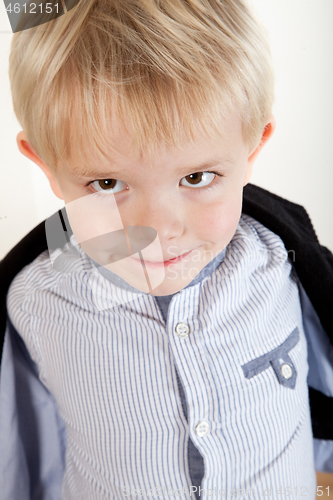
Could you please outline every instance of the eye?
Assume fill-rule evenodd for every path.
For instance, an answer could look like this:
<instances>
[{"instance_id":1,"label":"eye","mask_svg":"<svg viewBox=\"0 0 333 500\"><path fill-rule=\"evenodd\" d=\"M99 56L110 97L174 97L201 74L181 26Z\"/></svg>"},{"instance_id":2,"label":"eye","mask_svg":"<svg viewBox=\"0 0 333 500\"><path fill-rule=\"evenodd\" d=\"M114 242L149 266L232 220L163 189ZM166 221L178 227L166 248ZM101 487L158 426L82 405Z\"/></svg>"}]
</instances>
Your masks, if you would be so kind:
<instances>
[{"instance_id":1,"label":"eye","mask_svg":"<svg viewBox=\"0 0 333 500\"><path fill-rule=\"evenodd\" d=\"M94 189L98 192L105 193L109 192L113 194L114 194L120 190L115 190L115 187L117 183L121 183L126 184L124 181L120 181L116 179L100 179L102 180L97 180L93 181L90 183Z\"/></svg>"},{"instance_id":2,"label":"eye","mask_svg":"<svg viewBox=\"0 0 333 500\"><path fill-rule=\"evenodd\" d=\"M187 180L185 181L189 184L185 184L185 185L197 188L200 188L205 187L211 183L215 176L216 175L220 176L222 175L215 172L206 171L204 172L198 172L191 174L188 175L181 180ZM203 181L207 184L202 185L201 181Z\"/></svg>"}]
</instances>

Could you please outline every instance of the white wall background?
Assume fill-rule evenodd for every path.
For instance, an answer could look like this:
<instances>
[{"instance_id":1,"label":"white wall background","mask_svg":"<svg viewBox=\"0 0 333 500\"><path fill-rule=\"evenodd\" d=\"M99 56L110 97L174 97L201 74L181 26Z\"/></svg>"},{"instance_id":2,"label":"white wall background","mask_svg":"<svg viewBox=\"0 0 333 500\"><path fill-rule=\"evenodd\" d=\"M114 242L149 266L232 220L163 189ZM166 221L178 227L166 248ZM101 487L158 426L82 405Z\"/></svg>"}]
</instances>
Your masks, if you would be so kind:
<instances>
[{"instance_id":1,"label":"white wall background","mask_svg":"<svg viewBox=\"0 0 333 500\"><path fill-rule=\"evenodd\" d=\"M276 76L276 98L274 108L277 126L274 136L264 148L256 162L251 182L304 206L309 214L321 243L333 251L333 232L332 228L333 212L333 96L333 32L332 28L333 14L333 0L252 0L255 7L269 34ZM21 128L15 117L12 107L8 75L8 56L12 36L3 1L0 1L0 115L0 135L1 151L0 174L0 259L26 234L35 226L64 205L52 192L45 176L38 167L19 152L15 138Z\"/></svg>"}]
</instances>

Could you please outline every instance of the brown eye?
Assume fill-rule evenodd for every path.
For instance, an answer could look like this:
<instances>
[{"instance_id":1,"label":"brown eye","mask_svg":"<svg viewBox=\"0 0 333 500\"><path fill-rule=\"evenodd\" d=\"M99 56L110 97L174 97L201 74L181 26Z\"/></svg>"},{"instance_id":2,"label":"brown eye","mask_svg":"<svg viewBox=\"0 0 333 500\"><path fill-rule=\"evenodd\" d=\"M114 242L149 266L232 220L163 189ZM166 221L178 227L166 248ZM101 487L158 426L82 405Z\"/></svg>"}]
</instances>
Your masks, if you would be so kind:
<instances>
[{"instance_id":1,"label":"brown eye","mask_svg":"<svg viewBox=\"0 0 333 500\"><path fill-rule=\"evenodd\" d=\"M187 184L184 185L192 187L204 188L212 182L216 174L214 172L210 172L206 171L207 172L198 172L188 175L181 180L185 180ZM203 181L204 183L201 182Z\"/></svg>"},{"instance_id":2,"label":"brown eye","mask_svg":"<svg viewBox=\"0 0 333 500\"><path fill-rule=\"evenodd\" d=\"M104 190L113 189L115 185L116 181L117 180L111 179L105 179L97 181L100 188L101 188Z\"/></svg>"},{"instance_id":3,"label":"brown eye","mask_svg":"<svg viewBox=\"0 0 333 500\"><path fill-rule=\"evenodd\" d=\"M201 181L203 172L201 172L197 173L191 174L185 177L190 183L194 185L199 183Z\"/></svg>"},{"instance_id":4,"label":"brown eye","mask_svg":"<svg viewBox=\"0 0 333 500\"><path fill-rule=\"evenodd\" d=\"M121 186L122 182L126 187L126 183L124 181L120 181L116 179L99 179L101 180L96 180L90 183L95 190L96 191L100 193L111 194L115 194L121 190Z\"/></svg>"}]
</instances>

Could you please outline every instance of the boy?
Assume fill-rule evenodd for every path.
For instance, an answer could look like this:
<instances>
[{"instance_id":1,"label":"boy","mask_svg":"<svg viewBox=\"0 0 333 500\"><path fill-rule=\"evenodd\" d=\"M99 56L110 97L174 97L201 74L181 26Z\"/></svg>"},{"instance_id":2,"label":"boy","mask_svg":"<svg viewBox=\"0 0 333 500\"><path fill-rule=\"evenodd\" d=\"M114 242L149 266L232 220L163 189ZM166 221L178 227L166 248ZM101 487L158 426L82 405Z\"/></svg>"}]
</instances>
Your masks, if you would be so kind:
<instances>
[{"instance_id":1,"label":"boy","mask_svg":"<svg viewBox=\"0 0 333 500\"><path fill-rule=\"evenodd\" d=\"M61 18L14 36L10 58L10 75L14 109L24 130L16 137L20 151L45 171L54 193L65 201L66 207L43 225L49 250L37 231L20 249L42 244L8 281L6 338L1 376L1 421L3 498L57 498L70 499L215 496L233 498L286 495L316 497L316 465L322 463L312 444L315 431L320 451L333 437L332 428L317 428L327 422L309 406L309 381L314 399L328 412L333 390L332 379L318 377L319 362L326 354L325 375L332 376L331 316L327 314L327 295L332 289L332 255L318 243L304 209L252 186L243 204L243 188L248 184L255 159L276 127L272 116L273 78L267 44L261 28L245 1L167 1L129 2L85 0ZM316 269L308 265L310 257L316 258ZM310 354L314 369L309 370Z\"/></svg>"}]
</instances>

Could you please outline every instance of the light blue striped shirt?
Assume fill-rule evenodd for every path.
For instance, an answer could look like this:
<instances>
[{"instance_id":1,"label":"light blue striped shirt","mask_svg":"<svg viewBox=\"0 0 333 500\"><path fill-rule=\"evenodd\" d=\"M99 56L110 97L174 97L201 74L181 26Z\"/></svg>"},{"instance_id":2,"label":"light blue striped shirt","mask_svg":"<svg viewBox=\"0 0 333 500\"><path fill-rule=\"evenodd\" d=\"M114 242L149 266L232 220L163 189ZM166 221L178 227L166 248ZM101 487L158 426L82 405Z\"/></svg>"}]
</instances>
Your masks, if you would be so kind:
<instances>
[{"instance_id":1,"label":"light blue striped shirt","mask_svg":"<svg viewBox=\"0 0 333 500\"><path fill-rule=\"evenodd\" d=\"M60 455L65 452L65 468L62 483L62 499L67 500L145 498L196 498L188 457L189 442L193 444L203 458L204 474L197 497L238 498L281 498L290 493L292 499L302 495L312 500L317 495L312 431L308 394L308 352L297 279L282 240L250 216L243 214L231 243L186 287L170 297L155 297L137 291L108 270L94 267L85 253L80 249L81 262L75 273L61 274L54 271L48 252L44 252L17 275L10 287L7 302L10 321L22 338L35 365L38 376L55 401L61 419L52 425L65 427L67 443L58 443ZM183 409L179 382L187 403Z\"/></svg>"}]
</instances>

